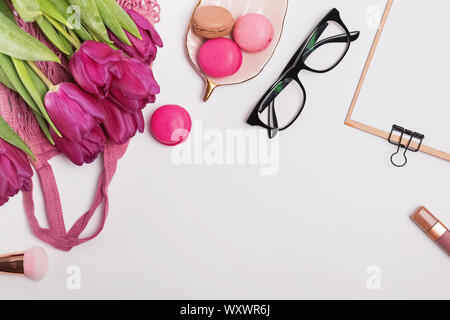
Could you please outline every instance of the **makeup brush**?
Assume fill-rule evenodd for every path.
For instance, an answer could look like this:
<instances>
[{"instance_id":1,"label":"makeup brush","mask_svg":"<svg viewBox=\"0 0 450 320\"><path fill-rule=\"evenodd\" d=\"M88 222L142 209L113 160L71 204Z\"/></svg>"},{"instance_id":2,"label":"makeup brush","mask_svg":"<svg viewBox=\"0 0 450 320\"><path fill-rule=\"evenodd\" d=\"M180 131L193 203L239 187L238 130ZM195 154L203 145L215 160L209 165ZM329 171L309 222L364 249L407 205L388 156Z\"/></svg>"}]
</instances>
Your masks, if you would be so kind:
<instances>
[{"instance_id":1,"label":"makeup brush","mask_svg":"<svg viewBox=\"0 0 450 320\"><path fill-rule=\"evenodd\" d=\"M25 275L26 277L35 281L38 281L44 278L48 270L48 258L47 254L45 250L39 247L34 247L22 253L9 254L5 255L0 255L0 273L12 274L19 275Z\"/></svg>"}]
</instances>

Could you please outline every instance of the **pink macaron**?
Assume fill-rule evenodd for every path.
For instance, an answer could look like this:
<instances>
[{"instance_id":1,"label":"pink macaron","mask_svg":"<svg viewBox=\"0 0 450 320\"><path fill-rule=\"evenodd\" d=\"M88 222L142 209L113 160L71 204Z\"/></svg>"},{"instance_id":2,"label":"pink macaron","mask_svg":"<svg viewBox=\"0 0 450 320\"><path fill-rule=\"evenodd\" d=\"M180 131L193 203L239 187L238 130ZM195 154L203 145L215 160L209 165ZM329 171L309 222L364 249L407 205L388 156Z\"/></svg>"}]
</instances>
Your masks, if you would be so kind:
<instances>
[{"instance_id":1,"label":"pink macaron","mask_svg":"<svg viewBox=\"0 0 450 320\"><path fill-rule=\"evenodd\" d=\"M234 39L242 50L251 53L259 52L266 49L272 41L274 36L274 31L273 26L269 19L264 16L259 14L251 13L239 18L236 23L233 33Z\"/></svg>"},{"instance_id":2,"label":"pink macaron","mask_svg":"<svg viewBox=\"0 0 450 320\"><path fill-rule=\"evenodd\" d=\"M239 70L242 64L243 58L242 52L238 45L232 40L225 38L207 40L200 49L198 55L198 61L202 70L209 76L215 78L221 78L233 75Z\"/></svg>"},{"instance_id":3,"label":"pink macaron","mask_svg":"<svg viewBox=\"0 0 450 320\"><path fill-rule=\"evenodd\" d=\"M168 146L174 146L186 141L190 133L192 127L192 123L190 115L183 107L176 105L166 105L157 109L153 114L150 123L150 130L155 139L161 143Z\"/></svg>"}]
</instances>

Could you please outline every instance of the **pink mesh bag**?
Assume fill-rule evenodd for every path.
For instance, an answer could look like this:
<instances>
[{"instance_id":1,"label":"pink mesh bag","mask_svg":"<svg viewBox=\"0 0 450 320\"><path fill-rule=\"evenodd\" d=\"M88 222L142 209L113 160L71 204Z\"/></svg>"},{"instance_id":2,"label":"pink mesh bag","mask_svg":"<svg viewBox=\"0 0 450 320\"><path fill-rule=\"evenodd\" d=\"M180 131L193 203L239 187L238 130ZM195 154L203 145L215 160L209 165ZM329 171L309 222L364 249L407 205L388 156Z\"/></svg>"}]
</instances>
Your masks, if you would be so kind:
<instances>
[{"instance_id":1,"label":"pink mesh bag","mask_svg":"<svg viewBox=\"0 0 450 320\"><path fill-rule=\"evenodd\" d=\"M40 181L44 197L46 214L49 228L42 228L36 218L33 197L33 188L27 192L23 192L24 207L28 221L32 231L36 237L58 249L68 251L75 247L96 237L103 229L108 212L109 205L108 198L108 187L116 171L118 160L123 156L127 149L127 144L118 146L111 143L106 144L103 156L103 169L99 179L94 199L90 209L80 217L67 232L65 224L59 194L53 171L48 161L60 152L49 143L41 131L36 121L26 105L19 95L0 84L0 113L30 147L36 157L36 162L31 161L36 171ZM117 2L125 8L135 10L147 18L150 22L155 23L159 21L160 8L156 0L117 0ZM62 65L54 63L38 63L39 68L46 73L53 83L60 83L69 80L67 61L64 56L60 55ZM84 238L80 237L98 208L102 203L100 223L93 234ZM44 37L35 25L22 23L22 27L38 39L48 45L52 46ZM100 157L97 161L101 161Z\"/></svg>"}]
</instances>

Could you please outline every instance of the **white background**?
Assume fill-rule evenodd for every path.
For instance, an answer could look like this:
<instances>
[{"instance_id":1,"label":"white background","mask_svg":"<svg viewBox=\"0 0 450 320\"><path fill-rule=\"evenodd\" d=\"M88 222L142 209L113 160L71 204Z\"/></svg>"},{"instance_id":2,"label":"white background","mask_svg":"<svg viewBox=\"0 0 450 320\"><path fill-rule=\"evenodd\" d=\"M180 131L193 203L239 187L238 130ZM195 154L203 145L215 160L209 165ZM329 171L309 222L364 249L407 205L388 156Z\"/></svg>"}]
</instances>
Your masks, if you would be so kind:
<instances>
[{"instance_id":1,"label":"white background","mask_svg":"<svg viewBox=\"0 0 450 320\"><path fill-rule=\"evenodd\" d=\"M319 20L335 5L340 10L344 21L351 30L358 29L363 33L341 65L328 75L304 74L300 76L308 92L308 101L305 111L293 127L280 135L279 173L271 176L260 175L260 165L175 165L171 158L172 149L156 143L147 131L133 140L110 187L110 212L105 230L98 238L67 253L58 251L42 243L31 234L22 207L22 195L17 196L0 209L0 252L5 253L39 245L48 249L51 264L48 276L39 284L20 277L0 276L0 298L52 298L73 299L94 298L183 299L337 299L450 298L449 258L408 217L418 206L425 205L450 226L450 168L447 162L422 154L411 155L409 165L403 169L394 168L389 162L392 146L380 139L348 127L343 124L375 31L368 24L367 8L375 3L382 11L385 1L319 1L291 0L283 37L273 59L257 79L241 85L217 89L210 102L202 103L203 83L188 62L184 53L184 32L195 1L161 0L162 20L157 27L165 42L165 48L160 51L154 72L163 89L157 103L146 111L147 121L155 107L169 103L180 104L190 111L193 121L201 121L203 129L248 129L245 120L260 96L278 75L296 49ZM61 156L52 161L57 177L68 227L89 207L100 164L76 168ZM377 265L381 271L381 290L367 290L367 267ZM81 269L81 290L67 289L67 268L73 264ZM36 192L38 216L45 225L41 196ZM192 139L202 134L193 130ZM424 81L424 90L433 90ZM432 19L432 9L424 18Z\"/></svg>"}]
</instances>

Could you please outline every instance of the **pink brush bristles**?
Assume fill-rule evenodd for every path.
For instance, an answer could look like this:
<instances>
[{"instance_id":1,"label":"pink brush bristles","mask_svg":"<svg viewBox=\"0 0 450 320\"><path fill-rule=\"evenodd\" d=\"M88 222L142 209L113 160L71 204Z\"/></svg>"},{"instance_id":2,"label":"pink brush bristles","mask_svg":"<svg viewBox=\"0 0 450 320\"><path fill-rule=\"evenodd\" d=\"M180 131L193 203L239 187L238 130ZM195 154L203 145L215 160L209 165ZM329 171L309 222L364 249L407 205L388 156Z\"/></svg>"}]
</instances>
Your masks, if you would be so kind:
<instances>
[{"instance_id":1,"label":"pink brush bristles","mask_svg":"<svg viewBox=\"0 0 450 320\"><path fill-rule=\"evenodd\" d=\"M26 251L24 255L24 272L25 276L35 281L38 281L44 278L48 270L49 263L48 260L48 256L45 250L39 247L35 247Z\"/></svg>"}]
</instances>

